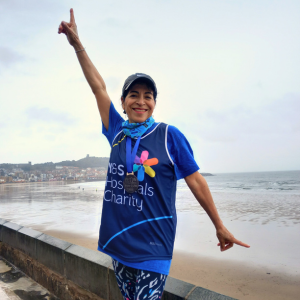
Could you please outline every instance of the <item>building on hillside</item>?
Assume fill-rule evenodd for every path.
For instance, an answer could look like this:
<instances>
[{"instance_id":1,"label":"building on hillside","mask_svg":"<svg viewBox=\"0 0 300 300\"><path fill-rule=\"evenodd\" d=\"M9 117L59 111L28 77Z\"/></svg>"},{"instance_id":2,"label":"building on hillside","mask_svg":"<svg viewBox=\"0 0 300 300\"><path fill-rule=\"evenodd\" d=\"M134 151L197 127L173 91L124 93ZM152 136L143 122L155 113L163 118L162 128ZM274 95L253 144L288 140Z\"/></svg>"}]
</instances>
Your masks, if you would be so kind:
<instances>
[{"instance_id":1,"label":"building on hillside","mask_svg":"<svg viewBox=\"0 0 300 300\"><path fill-rule=\"evenodd\" d=\"M36 178L38 177L33 174L31 174L29 178L29 181L31 182L35 182L39 179Z\"/></svg>"},{"instance_id":2,"label":"building on hillside","mask_svg":"<svg viewBox=\"0 0 300 300\"><path fill-rule=\"evenodd\" d=\"M9 183L13 181L13 177L11 176L0 176L0 180L1 179L5 181L5 183Z\"/></svg>"}]
</instances>

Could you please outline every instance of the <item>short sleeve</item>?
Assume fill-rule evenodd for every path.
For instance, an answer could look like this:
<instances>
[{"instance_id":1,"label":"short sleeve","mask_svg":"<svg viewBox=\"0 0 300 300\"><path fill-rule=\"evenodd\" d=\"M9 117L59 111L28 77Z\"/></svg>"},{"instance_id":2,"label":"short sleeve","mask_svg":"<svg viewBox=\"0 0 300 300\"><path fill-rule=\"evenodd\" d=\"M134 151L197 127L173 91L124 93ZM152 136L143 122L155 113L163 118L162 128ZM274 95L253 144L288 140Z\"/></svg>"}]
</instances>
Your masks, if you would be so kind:
<instances>
[{"instance_id":1,"label":"short sleeve","mask_svg":"<svg viewBox=\"0 0 300 300\"><path fill-rule=\"evenodd\" d=\"M111 103L109 111L109 126L107 131L103 123L102 124L102 131L103 135L105 135L110 145L112 146L112 143L115 137L122 129L122 122L124 122L124 120L116 110L112 102Z\"/></svg>"},{"instance_id":2,"label":"short sleeve","mask_svg":"<svg viewBox=\"0 0 300 300\"><path fill-rule=\"evenodd\" d=\"M200 169L196 162L194 158L192 149L188 141L184 135L175 127L169 125L167 135L167 148L171 159L174 164L174 167L177 180L181 179L194 173Z\"/></svg>"}]
</instances>

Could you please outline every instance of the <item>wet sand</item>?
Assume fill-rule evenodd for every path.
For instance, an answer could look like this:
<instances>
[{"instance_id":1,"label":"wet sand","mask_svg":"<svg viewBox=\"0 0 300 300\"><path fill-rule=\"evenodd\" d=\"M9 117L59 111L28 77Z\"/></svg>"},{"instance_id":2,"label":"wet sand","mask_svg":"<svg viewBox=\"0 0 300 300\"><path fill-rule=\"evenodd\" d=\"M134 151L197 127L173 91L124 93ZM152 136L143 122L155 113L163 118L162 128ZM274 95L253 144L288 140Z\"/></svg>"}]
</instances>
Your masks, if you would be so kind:
<instances>
[{"instance_id":1,"label":"wet sand","mask_svg":"<svg viewBox=\"0 0 300 300\"><path fill-rule=\"evenodd\" d=\"M221 253L216 246L217 242L214 228L209 218L200 207L183 181L178 182L176 203L178 222L174 247L175 251L170 276L240 299L298 299L300 292L300 264L299 249L300 213L300 182L297 176L281 176L275 172L280 178L270 180L270 174L265 174L265 180L261 174L246 174L242 181L240 173L226 176L215 176L211 181L213 195L223 221L229 230L239 239L251 245L249 249L235 246L232 250ZM97 241L100 222L104 186L104 182L69 184L61 182L48 182L37 184L0 185L0 217L15 223L41 231L70 242L95 250L97 249ZM274 186L280 189L270 192L267 188ZM250 185L253 190L241 190ZM250 176L255 177L252 182Z\"/></svg>"},{"instance_id":2,"label":"wet sand","mask_svg":"<svg viewBox=\"0 0 300 300\"><path fill-rule=\"evenodd\" d=\"M266 267L257 265L253 266L238 262L230 262L203 257L192 254L175 251L170 272L170 276L235 298L240 299L266 300L271 299L275 300L290 299L298 299L300 292L300 274L294 276L278 272L278 270L266 269ZM41 230L45 233L58 238L93 250L97 249L97 240L95 237L87 236L60 231L48 230ZM40 228L35 229L40 230Z\"/></svg>"}]
</instances>

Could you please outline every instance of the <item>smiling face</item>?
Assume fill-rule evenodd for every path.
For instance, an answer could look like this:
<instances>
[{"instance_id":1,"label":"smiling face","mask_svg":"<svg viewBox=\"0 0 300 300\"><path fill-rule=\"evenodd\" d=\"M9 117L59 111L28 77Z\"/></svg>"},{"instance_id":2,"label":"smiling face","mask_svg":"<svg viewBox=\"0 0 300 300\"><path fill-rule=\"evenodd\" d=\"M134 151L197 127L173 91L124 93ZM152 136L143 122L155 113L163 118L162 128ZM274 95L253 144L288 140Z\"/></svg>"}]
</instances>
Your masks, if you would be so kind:
<instances>
[{"instance_id":1,"label":"smiling face","mask_svg":"<svg viewBox=\"0 0 300 300\"><path fill-rule=\"evenodd\" d=\"M141 83L137 83L132 86L129 91L124 101L123 97L121 98L122 102L122 106L124 110L125 110L129 120L129 123L141 123L148 119L153 113L155 107L155 103L153 91L145 84Z\"/></svg>"}]
</instances>

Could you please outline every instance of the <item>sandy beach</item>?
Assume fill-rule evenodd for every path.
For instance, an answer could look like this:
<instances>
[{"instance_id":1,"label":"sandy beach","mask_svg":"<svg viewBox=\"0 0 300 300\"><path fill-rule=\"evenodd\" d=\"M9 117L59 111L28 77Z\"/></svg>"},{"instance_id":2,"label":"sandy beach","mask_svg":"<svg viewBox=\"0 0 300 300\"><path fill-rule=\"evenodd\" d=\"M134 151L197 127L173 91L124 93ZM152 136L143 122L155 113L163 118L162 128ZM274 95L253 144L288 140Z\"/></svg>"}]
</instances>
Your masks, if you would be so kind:
<instances>
[{"instance_id":1,"label":"sandy beach","mask_svg":"<svg viewBox=\"0 0 300 300\"><path fill-rule=\"evenodd\" d=\"M209 218L199 206L183 181L178 181L176 206L178 218L173 260L169 276L239 299L298 299L300 292L299 238L300 222L300 191L299 172L276 172L268 173L228 174L208 177L214 199L225 225L239 239L251 245L249 249L236 246L228 251L221 253L217 247L217 241L214 228ZM0 217L10 221L96 251L101 214L104 182L92 182L76 184L46 182L41 184L30 184L0 185L0 204L1 208Z\"/></svg>"},{"instance_id":2,"label":"sandy beach","mask_svg":"<svg viewBox=\"0 0 300 300\"><path fill-rule=\"evenodd\" d=\"M288 275L265 267L253 266L236 262L231 262L202 257L187 253L176 251L174 254L171 269L169 275L173 277L238 299L268 300L269 299L278 300L287 299L298 299L300 291L300 275L296 276ZM43 230L43 232L55 237L93 250L97 249L97 239L91 237L60 231L48 230Z\"/></svg>"}]
</instances>

